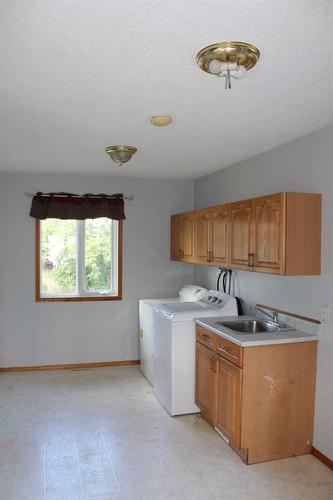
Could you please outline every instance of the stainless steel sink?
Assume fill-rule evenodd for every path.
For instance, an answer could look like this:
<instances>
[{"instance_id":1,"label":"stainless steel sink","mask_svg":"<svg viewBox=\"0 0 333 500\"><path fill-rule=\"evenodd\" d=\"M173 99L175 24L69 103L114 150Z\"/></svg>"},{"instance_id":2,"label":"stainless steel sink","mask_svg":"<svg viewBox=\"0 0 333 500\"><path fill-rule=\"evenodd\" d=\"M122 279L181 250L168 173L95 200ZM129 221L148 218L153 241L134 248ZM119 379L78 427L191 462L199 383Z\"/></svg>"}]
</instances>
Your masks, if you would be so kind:
<instances>
[{"instance_id":1,"label":"stainless steel sink","mask_svg":"<svg viewBox=\"0 0 333 500\"><path fill-rule=\"evenodd\" d=\"M248 334L274 332L293 330L293 328L288 326L284 324L276 324L272 322L260 319L252 319L248 320L227 321L215 322L219 325L241 334Z\"/></svg>"}]
</instances>

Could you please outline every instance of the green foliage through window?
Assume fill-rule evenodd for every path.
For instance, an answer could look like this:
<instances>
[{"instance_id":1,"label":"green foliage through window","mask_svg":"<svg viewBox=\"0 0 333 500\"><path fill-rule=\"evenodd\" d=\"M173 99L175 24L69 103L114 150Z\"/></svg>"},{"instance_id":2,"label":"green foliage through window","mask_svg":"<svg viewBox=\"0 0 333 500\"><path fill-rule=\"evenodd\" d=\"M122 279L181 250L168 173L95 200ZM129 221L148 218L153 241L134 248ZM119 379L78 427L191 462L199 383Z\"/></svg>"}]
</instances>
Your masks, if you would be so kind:
<instances>
[{"instance_id":1,"label":"green foliage through window","mask_svg":"<svg viewBox=\"0 0 333 500\"><path fill-rule=\"evenodd\" d=\"M83 221L48 219L41 222L41 292L49 294L77 294L83 292L108 292L112 287L112 278L111 274L113 249L112 224L116 223L106 218L100 218Z\"/></svg>"},{"instance_id":2,"label":"green foliage through window","mask_svg":"<svg viewBox=\"0 0 333 500\"><path fill-rule=\"evenodd\" d=\"M112 249L112 237L110 219L102 219L87 220L85 226L85 282L87 290L105 290L110 289L110 277Z\"/></svg>"}]
</instances>

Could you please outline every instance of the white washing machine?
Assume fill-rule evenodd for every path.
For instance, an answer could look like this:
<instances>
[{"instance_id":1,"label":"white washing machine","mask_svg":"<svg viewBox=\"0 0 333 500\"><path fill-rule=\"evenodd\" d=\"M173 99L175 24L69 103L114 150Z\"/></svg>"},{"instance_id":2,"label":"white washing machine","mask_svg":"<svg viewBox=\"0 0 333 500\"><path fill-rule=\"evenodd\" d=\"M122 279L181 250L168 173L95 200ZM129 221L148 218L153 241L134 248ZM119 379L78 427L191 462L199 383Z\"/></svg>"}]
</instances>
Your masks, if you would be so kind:
<instances>
[{"instance_id":1,"label":"white washing machine","mask_svg":"<svg viewBox=\"0 0 333 500\"><path fill-rule=\"evenodd\" d=\"M140 299L139 304L140 341L140 366L143 373L153 386L153 347L154 325L154 307L161 303L173 303L189 301L194 302L204 298L207 294L207 289L194 285L184 285L178 292L178 297L159 299Z\"/></svg>"},{"instance_id":2,"label":"white washing machine","mask_svg":"<svg viewBox=\"0 0 333 500\"><path fill-rule=\"evenodd\" d=\"M207 297L197 302L171 302L155 304L154 313L153 373L155 395L171 416L200 412L195 403L195 343L196 339L194 318L218 316L238 316L237 303L234 297L218 291L210 290Z\"/></svg>"}]
</instances>

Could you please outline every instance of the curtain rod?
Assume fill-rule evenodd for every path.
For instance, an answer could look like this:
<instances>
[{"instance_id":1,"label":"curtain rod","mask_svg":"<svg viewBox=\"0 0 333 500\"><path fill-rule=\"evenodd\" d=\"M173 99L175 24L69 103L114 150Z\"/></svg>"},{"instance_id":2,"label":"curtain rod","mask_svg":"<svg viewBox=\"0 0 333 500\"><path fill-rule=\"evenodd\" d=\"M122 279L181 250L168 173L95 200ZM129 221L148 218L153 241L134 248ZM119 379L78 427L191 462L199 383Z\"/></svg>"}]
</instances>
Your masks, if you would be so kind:
<instances>
[{"instance_id":1,"label":"curtain rod","mask_svg":"<svg viewBox=\"0 0 333 500\"><path fill-rule=\"evenodd\" d=\"M25 191L25 196L31 198L36 195L39 193L32 193L28 191ZM128 195L123 198L127 201L131 201L135 198L134 197L133 195ZM74 196L79 197L83 197L86 195L82 194L76 194ZM47 194L43 194L43 196L50 196ZM96 197L98 196L97 194ZM64 194L63 196L65 196Z\"/></svg>"}]
</instances>

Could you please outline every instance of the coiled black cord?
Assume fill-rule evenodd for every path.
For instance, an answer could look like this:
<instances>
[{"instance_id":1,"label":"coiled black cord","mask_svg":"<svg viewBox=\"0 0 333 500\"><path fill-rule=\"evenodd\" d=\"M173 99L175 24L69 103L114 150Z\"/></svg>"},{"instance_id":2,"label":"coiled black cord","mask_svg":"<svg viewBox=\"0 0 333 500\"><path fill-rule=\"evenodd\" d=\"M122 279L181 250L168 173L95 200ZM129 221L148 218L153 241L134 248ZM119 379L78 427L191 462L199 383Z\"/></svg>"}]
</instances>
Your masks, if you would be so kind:
<instances>
[{"instance_id":1,"label":"coiled black cord","mask_svg":"<svg viewBox=\"0 0 333 500\"><path fill-rule=\"evenodd\" d=\"M216 287L217 291L220 291L220 283L222 277L222 291L229 294L229 296L231 292L232 280L232 270L227 268L221 267L219 269L220 271L217 278L217 283ZM227 293L227 288L228 288L228 292Z\"/></svg>"}]
</instances>

